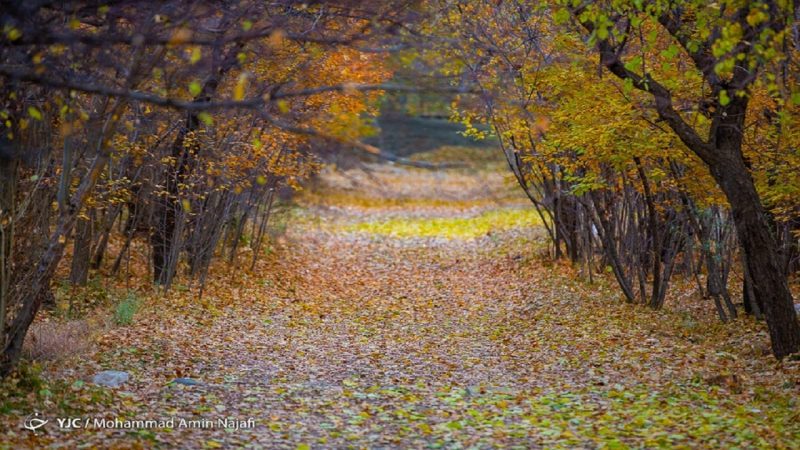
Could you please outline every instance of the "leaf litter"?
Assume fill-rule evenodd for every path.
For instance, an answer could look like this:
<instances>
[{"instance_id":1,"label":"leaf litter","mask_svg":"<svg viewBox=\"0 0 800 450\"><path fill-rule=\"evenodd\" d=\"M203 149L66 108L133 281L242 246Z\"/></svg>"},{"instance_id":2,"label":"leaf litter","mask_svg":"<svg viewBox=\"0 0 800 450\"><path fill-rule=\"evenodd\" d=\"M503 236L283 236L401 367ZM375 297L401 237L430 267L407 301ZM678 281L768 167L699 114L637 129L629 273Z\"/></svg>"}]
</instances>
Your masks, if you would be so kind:
<instances>
[{"instance_id":1,"label":"leaf litter","mask_svg":"<svg viewBox=\"0 0 800 450\"><path fill-rule=\"evenodd\" d=\"M747 317L725 326L697 307L689 285L679 289L664 311L655 312L621 303L611 278L600 275L590 285L568 264L546 259L546 236L535 217L518 213L525 204L501 175L477 170L424 171L375 165L368 173L324 174L320 188L304 195L289 221L287 234L273 243L273 251L252 270L237 269L211 279L202 300L192 288L151 294L142 313L128 326L112 328L95 337L93 351L53 363L44 370L49 384L69 387L30 395L29 401L60 415L69 410L82 416L133 419L176 417L188 420L253 419L253 427L57 430L34 434L17 428L19 410L10 405L2 415L3 445L9 448L61 447L150 448L154 447L233 448L628 448L681 447L800 448L800 361L777 362L769 356L765 327ZM132 381L119 390L103 390L84 382L94 371L112 368L130 372ZM201 384L184 386L171 380L190 377Z\"/></svg>"}]
</instances>

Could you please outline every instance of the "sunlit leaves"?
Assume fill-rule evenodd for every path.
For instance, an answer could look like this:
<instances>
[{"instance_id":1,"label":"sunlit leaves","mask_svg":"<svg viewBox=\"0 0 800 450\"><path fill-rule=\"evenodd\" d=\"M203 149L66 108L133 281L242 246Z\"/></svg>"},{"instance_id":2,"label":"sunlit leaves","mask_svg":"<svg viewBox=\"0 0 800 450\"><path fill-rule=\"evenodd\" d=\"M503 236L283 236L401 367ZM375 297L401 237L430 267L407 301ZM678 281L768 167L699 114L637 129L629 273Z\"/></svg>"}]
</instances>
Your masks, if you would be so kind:
<instances>
[{"instance_id":1,"label":"sunlit leaves","mask_svg":"<svg viewBox=\"0 0 800 450\"><path fill-rule=\"evenodd\" d=\"M555 13L554 18L557 24L563 24L567 22L570 18L570 14L568 9L563 7L559 7L561 8L557 8Z\"/></svg>"}]
</instances>

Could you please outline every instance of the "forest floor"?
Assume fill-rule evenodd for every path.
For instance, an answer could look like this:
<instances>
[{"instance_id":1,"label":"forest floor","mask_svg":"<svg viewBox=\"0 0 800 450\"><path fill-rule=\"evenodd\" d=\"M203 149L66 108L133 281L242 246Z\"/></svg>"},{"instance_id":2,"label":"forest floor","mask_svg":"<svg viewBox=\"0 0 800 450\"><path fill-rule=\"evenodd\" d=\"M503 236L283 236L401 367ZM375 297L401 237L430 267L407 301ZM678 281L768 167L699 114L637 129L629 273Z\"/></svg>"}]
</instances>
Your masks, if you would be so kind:
<instances>
[{"instance_id":1,"label":"forest floor","mask_svg":"<svg viewBox=\"0 0 800 450\"><path fill-rule=\"evenodd\" d=\"M590 284L575 267L548 259L545 233L532 209L491 160L479 168L429 171L386 165L370 165L368 171L325 172L316 186L308 189L285 220L286 232L274 239L269 254L251 270L218 269L225 273L211 279L201 300L193 289L179 286L163 296L149 293L133 323L94 332L89 348L69 357L39 364L37 373L19 374L12 388L34 390L25 397L3 394L0 415L0 440L6 447L201 448L576 448L681 447L800 448L800 360L774 361L763 326L746 317L726 326L717 322L712 305L678 283L663 312L623 304L611 277L599 273ZM175 420L173 427L142 429L59 429L54 418L63 417ZM91 374L103 369L127 370L132 380L115 390L91 386ZM19 420L35 408L52 421L35 434L19 427ZM444 149L419 158L446 159L459 149ZM171 382L177 377L192 377L203 384L188 387ZM245 422L241 428L216 422L225 417ZM180 427L179 419L194 420L195 428Z\"/></svg>"}]
</instances>

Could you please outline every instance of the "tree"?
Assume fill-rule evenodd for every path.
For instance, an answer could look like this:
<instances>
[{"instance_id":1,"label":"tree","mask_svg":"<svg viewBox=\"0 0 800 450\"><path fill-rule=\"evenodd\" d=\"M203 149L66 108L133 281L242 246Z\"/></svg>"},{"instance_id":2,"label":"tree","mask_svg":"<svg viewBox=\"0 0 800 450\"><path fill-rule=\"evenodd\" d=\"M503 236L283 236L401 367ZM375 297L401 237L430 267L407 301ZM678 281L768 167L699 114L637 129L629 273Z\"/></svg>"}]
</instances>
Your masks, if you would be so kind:
<instances>
[{"instance_id":1,"label":"tree","mask_svg":"<svg viewBox=\"0 0 800 450\"><path fill-rule=\"evenodd\" d=\"M766 316L776 357L798 351L798 329L786 278L797 262L798 211L796 151L798 142L797 37L791 31L796 24L791 5L687 2L534 2L515 0L487 3L444 0L437 2L426 29L439 38L439 48L423 47L419 57L433 71L479 87L478 101L461 98L459 115L466 125L479 121L492 125L517 179L545 220L557 258L563 245L572 262L582 261L590 278L595 264L611 267L626 299L659 308L664 302L670 277L676 270L707 279L707 290L698 289L714 299L723 321L736 315L726 286L734 245L741 247L746 311ZM729 217L736 223L736 240L724 231ZM602 249L602 259L594 262L594 247ZM598 71L596 54L604 71Z\"/></svg>"},{"instance_id":2,"label":"tree","mask_svg":"<svg viewBox=\"0 0 800 450\"><path fill-rule=\"evenodd\" d=\"M723 192L730 206L757 302L763 311L769 328L774 356L780 358L800 350L800 330L786 276L781 266L777 240L743 154L743 143L752 86L763 76L771 74L774 82L780 80L780 71L773 71L785 57L784 44L789 39L795 14L791 3L761 2L707 4L703 2L672 1L663 3L637 2L592 2L568 11L589 34L603 65L613 75L652 96L658 116L694 154L702 160ZM672 92L652 75L648 61L640 56L647 48L631 49L631 45L648 25L648 21L656 21L661 27L650 29L656 33L665 32L680 46L703 76L705 87L692 102L711 121L707 129L691 125L677 107Z\"/></svg>"},{"instance_id":3,"label":"tree","mask_svg":"<svg viewBox=\"0 0 800 450\"><path fill-rule=\"evenodd\" d=\"M72 239L74 282L83 283L91 263L100 267L113 224L126 218L124 247L114 260L114 273L133 239L143 231L152 237L156 281L169 285L180 259L186 254L191 276L203 278L218 245L236 245L242 229L234 219L252 220L260 244L276 188L294 184L318 168L312 151L326 142L346 143L364 151L375 149L354 141L368 129L368 117L389 73L381 64L384 48L392 44L393 30L409 10L405 1L368 6L346 0L316 4L294 1L264 3L252 1L199 2L182 0L147 2L124 0L101 5L89 1L65 3L1 1L0 70L0 145L0 345L0 376L7 374L18 360L26 333L45 299L50 298L51 283Z\"/></svg>"}]
</instances>

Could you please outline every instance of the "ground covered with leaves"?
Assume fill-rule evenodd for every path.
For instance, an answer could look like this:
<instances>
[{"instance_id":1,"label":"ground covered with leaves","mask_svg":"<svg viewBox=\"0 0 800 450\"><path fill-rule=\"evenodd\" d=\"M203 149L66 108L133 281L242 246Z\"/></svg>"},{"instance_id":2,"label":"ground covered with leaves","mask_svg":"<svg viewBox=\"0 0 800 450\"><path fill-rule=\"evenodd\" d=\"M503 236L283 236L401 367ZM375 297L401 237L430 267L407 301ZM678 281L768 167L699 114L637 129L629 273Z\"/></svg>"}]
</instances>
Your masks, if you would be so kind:
<instances>
[{"instance_id":1,"label":"ground covered with leaves","mask_svg":"<svg viewBox=\"0 0 800 450\"><path fill-rule=\"evenodd\" d=\"M570 266L548 259L546 238L536 214L495 166L432 171L373 164L367 170L327 171L290 214L285 235L273 240L270 253L251 270L231 270L210 280L201 299L195 288L177 288L164 295L143 293L142 308L130 322L93 333L90 347L68 358L38 365L28 363L6 384L2 400L2 440L4 447L227 448L633 448L652 447L800 448L800 361L776 362L770 355L764 326L746 317L724 326L714 318L711 304L694 296L690 287L676 289L665 310L657 312L621 303L612 277L600 273L591 284ZM35 434L19 427L19 420L36 408L46 417L194 420L195 427L63 430L50 423ZM91 374L104 369L127 370L132 380L116 390L92 386ZM199 381L191 386L174 383L176 376ZM217 423L220 418L234 419L225 426ZM215 426L201 427L204 418Z\"/></svg>"}]
</instances>

